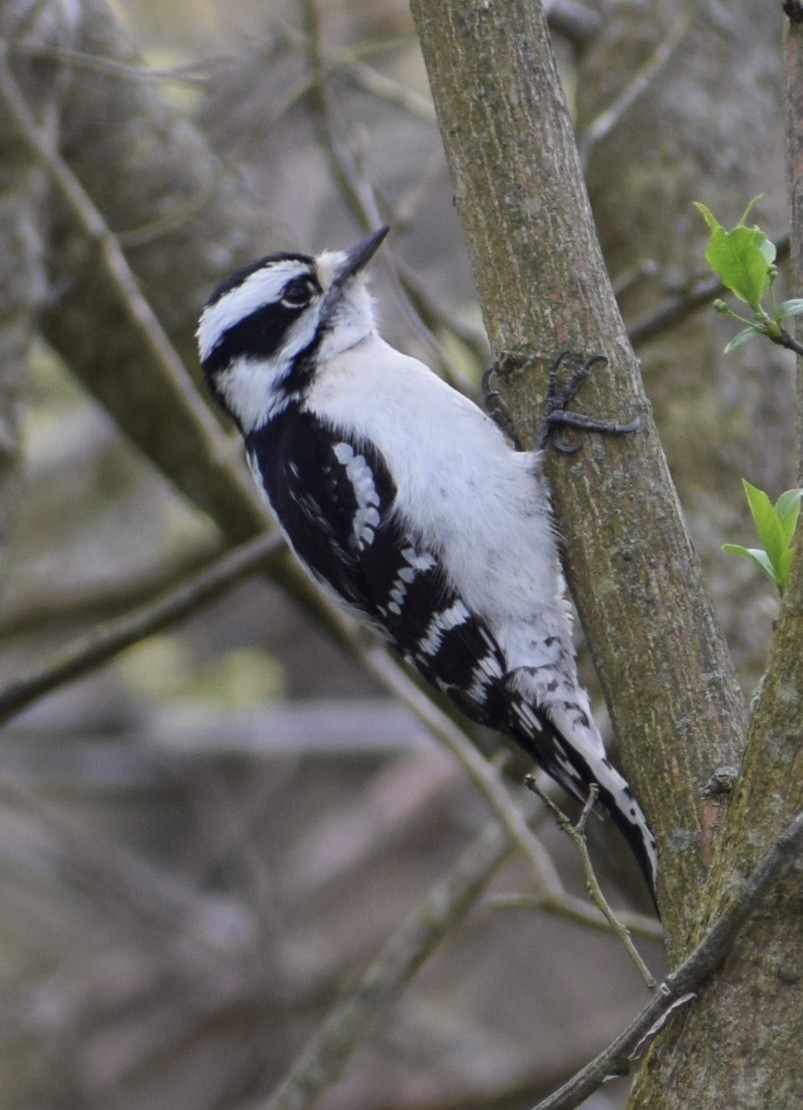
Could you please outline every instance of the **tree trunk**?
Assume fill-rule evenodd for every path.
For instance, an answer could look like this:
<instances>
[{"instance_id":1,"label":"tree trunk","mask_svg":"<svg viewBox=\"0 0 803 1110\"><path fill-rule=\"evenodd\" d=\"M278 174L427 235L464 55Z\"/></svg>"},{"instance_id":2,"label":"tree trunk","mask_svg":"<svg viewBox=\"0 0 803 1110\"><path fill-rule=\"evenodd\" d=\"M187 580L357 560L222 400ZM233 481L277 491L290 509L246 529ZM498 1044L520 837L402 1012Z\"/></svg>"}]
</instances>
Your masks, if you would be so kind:
<instances>
[{"instance_id":1,"label":"tree trunk","mask_svg":"<svg viewBox=\"0 0 803 1110\"><path fill-rule=\"evenodd\" d=\"M803 1029L803 979L800 957L803 946L800 871L798 866L753 917L717 977L716 989L705 993L696 1007L657 1045L635 1086L630 1106L660 1110L698 1104L724 1110L751 1110L757 1106L780 1110L803 1103L803 1063L799 1050ZM771 846L782 826L803 807L803 745L801 741L800 705L803 700L803 530L797 529L795 561L776 625L767 670L754 703L747 747L737 786L720 838L707 905L713 909L755 865L761 853ZM789 95L789 171L791 175L793 294L799 292L802 273L799 217L801 192L799 118L801 36L794 29L788 45ZM757 54L755 37L745 33L739 58ZM756 126L750 154L766 135Z\"/></svg>"},{"instance_id":2,"label":"tree trunk","mask_svg":"<svg viewBox=\"0 0 803 1110\"><path fill-rule=\"evenodd\" d=\"M658 831L662 865L661 904L673 963L699 937L723 896L747 873L803 798L799 714L803 678L799 646L803 600L800 570L790 584L731 813L704 789L717 767L739 764L746 718L727 651L713 616L667 473L593 231L569 122L541 12L528 3L507 5L504 14L487 4L452 1L434 8L417 0L413 6L485 320L500 370L499 381L522 440L531 432L532 380L519 367L541 371L558 348L609 354L612 370L584 394L584 407L606 417L627 417L637 407L644 429L623 442L585 438L582 455L550 461L549 470L569 576L631 777ZM803 1099L799 1053L803 1007L801 1003L799 879L793 872L771 902L755 914L715 985L659 1042L633 1096L634 1107L792 1107Z\"/></svg>"},{"instance_id":3,"label":"tree trunk","mask_svg":"<svg viewBox=\"0 0 803 1110\"><path fill-rule=\"evenodd\" d=\"M413 6L485 321L499 369L498 379L522 442L533 434L536 384L558 349L607 353L611 363L583 393L582 407L603 418L628 418L638 411L643 428L625 440L585 436L581 454L559 458L548 451L558 528L565 539L568 575L621 745L624 767L654 822L662 855L661 905L670 945L684 952L698 908L698 890L710 862L717 809L702 789L718 766L737 762L745 727L744 708L679 509L637 369L603 265L578 164L569 116L555 68L542 11L523 0L502 10L488 4L453 1L434 7L418 1Z\"/></svg>"}]
</instances>

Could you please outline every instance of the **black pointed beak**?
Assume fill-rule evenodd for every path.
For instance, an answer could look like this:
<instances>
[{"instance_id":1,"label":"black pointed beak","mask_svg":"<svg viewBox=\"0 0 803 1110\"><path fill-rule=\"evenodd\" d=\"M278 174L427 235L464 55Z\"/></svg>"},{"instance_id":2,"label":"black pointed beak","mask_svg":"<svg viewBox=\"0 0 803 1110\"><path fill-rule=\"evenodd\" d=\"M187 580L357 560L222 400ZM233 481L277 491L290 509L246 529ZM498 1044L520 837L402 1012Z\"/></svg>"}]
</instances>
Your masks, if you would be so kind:
<instances>
[{"instance_id":1,"label":"black pointed beak","mask_svg":"<svg viewBox=\"0 0 803 1110\"><path fill-rule=\"evenodd\" d=\"M320 318L322 322L327 320L340 300L345 287L352 278L365 268L386 237L390 229L384 226L346 251L332 279L321 307Z\"/></svg>"},{"instance_id":2,"label":"black pointed beak","mask_svg":"<svg viewBox=\"0 0 803 1110\"><path fill-rule=\"evenodd\" d=\"M390 230L388 226L383 226L345 252L344 259L332 282L331 289L340 288L351 278L366 267L386 237Z\"/></svg>"}]
</instances>

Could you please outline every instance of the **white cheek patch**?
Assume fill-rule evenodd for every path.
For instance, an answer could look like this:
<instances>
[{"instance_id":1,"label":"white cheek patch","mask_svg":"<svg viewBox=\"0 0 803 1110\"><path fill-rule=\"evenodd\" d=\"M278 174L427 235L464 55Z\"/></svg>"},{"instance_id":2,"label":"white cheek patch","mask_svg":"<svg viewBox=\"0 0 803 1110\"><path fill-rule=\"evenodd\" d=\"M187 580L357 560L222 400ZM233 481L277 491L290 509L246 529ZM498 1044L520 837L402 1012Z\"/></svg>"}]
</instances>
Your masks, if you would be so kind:
<instances>
[{"instance_id":1,"label":"white cheek patch","mask_svg":"<svg viewBox=\"0 0 803 1110\"><path fill-rule=\"evenodd\" d=\"M289 329L279 350L274 357L276 361L290 361L298 354L311 344L315 336L318 324L318 305L304 310L300 316Z\"/></svg>"},{"instance_id":2,"label":"white cheek patch","mask_svg":"<svg viewBox=\"0 0 803 1110\"><path fill-rule=\"evenodd\" d=\"M257 429L285 408L290 398L284 390L278 390L277 386L289 371L289 364L284 360L272 362L241 356L232 361L230 365L216 376L215 386L223 397L230 411L238 420L246 434Z\"/></svg>"}]
</instances>

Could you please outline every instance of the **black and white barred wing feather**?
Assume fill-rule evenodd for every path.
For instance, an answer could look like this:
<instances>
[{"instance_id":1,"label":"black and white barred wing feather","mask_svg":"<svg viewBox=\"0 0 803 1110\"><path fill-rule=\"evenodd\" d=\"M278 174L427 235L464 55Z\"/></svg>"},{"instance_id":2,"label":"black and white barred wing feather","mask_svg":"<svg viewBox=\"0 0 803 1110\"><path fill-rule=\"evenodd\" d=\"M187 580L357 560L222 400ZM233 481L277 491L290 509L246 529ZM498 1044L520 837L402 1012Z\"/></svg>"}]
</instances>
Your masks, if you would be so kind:
<instances>
[{"instance_id":1,"label":"black and white barred wing feather","mask_svg":"<svg viewBox=\"0 0 803 1110\"><path fill-rule=\"evenodd\" d=\"M395 510L397 492L384 459L372 446L350 438L347 434L333 438L313 414L294 410L245 439L250 465L295 553L321 586L381 632L405 658L443 691L458 700L474 718L489 717L486 691L504 675L504 657L482 620L471 614L444 572L441 556L407 528ZM270 439L270 453L262 449L261 439ZM270 458L273 464L262 469L260 460ZM283 439L294 446L292 451L283 450Z\"/></svg>"}]
</instances>

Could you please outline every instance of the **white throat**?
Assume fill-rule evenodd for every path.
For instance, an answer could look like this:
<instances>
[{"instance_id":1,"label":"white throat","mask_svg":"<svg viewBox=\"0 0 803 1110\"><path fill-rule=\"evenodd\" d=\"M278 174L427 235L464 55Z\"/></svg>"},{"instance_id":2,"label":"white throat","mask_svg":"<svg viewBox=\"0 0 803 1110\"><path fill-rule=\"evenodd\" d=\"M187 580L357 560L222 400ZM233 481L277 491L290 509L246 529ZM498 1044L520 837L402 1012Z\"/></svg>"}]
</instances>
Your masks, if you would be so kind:
<instances>
[{"instance_id":1,"label":"white throat","mask_svg":"<svg viewBox=\"0 0 803 1110\"><path fill-rule=\"evenodd\" d=\"M334 310L319 348L318 361L324 363L355 346L377 330L373 302L363 279L346 290Z\"/></svg>"}]
</instances>

